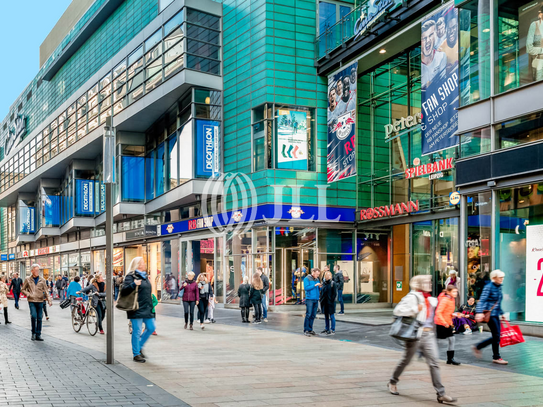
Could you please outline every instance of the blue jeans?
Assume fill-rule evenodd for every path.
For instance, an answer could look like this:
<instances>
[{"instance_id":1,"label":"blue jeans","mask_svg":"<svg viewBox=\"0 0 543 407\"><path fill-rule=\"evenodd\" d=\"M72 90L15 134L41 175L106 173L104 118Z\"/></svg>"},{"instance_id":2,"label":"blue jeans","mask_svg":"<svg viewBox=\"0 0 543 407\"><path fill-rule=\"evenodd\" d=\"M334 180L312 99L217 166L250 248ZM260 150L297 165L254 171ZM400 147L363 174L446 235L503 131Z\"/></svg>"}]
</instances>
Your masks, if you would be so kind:
<instances>
[{"instance_id":1,"label":"blue jeans","mask_svg":"<svg viewBox=\"0 0 543 407\"><path fill-rule=\"evenodd\" d=\"M19 304L20 292L13 292L13 294L15 302L15 307L19 308Z\"/></svg>"},{"instance_id":2,"label":"blue jeans","mask_svg":"<svg viewBox=\"0 0 543 407\"><path fill-rule=\"evenodd\" d=\"M344 303L342 293L343 295L343 290L338 290L337 296L338 294L338 300L340 304L340 312L343 313L344 311Z\"/></svg>"},{"instance_id":3,"label":"blue jeans","mask_svg":"<svg viewBox=\"0 0 543 407\"><path fill-rule=\"evenodd\" d=\"M334 331L336 326L335 314L325 314L325 330L328 331L330 330L330 319L331 321L331 330Z\"/></svg>"},{"instance_id":4,"label":"blue jeans","mask_svg":"<svg viewBox=\"0 0 543 407\"><path fill-rule=\"evenodd\" d=\"M117 301L119 293L119 286L116 286L115 284L114 291L114 300Z\"/></svg>"},{"instance_id":5,"label":"blue jeans","mask_svg":"<svg viewBox=\"0 0 543 407\"><path fill-rule=\"evenodd\" d=\"M29 308L31 316L31 322L32 334L37 336L41 336L42 324L43 313L43 309L44 303L42 302L29 302Z\"/></svg>"},{"instance_id":6,"label":"blue jeans","mask_svg":"<svg viewBox=\"0 0 543 407\"><path fill-rule=\"evenodd\" d=\"M493 359L497 360L501 358L499 350L501 327L500 321L498 316L491 316L489 321L488 326L491 331L492 335L491 337L481 342L476 346L479 350L491 344L493 352Z\"/></svg>"},{"instance_id":7,"label":"blue jeans","mask_svg":"<svg viewBox=\"0 0 543 407\"><path fill-rule=\"evenodd\" d=\"M155 330L155 318L147 318L143 319L131 319L132 325L132 334L131 338L132 348L133 355L134 357L140 354L142 349L146 342ZM145 326L145 331L142 332L143 323Z\"/></svg>"},{"instance_id":8,"label":"blue jeans","mask_svg":"<svg viewBox=\"0 0 543 407\"><path fill-rule=\"evenodd\" d=\"M318 304L318 300L310 299L306 299L306 313L304 321L304 332L309 332L313 331L313 323L315 319L317 314Z\"/></svg>"},{"instance_id":9,"label":"blue jeans","mask_svg":"<svg viewBox=\"0 0 543 407\"><path fill-rule=\"evenodd\" d=\"M262 298L262 304L263 314L263 318L266 319L267 317L267 312L268 310L266 296L264 293L261 298Z\"/></svg>"}]
</instances>

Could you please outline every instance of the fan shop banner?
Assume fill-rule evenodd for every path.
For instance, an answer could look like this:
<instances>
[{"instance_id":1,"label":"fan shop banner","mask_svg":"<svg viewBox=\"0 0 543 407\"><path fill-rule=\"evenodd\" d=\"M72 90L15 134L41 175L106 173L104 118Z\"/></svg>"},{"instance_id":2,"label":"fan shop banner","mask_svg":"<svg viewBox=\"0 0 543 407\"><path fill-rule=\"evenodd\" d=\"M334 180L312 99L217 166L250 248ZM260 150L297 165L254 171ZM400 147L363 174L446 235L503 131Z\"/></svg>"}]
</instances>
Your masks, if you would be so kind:
<instances>
[{"instance_id":1,"label":"fan shop banner","mask_svg":"<svg viewBox=\"0 0 543 407\"><path fill-rule=\"evenodd\" d=\"M421 53L422 121L421 125L422 141L422 154L426 155L458 145L458 137L454 135L458 127L458 115L456 110L459 106L458 71L458 10L452 5L443 10L439 11L422 22L421 31Z\"/></svg>"},{"instance_id":2,"label":"fan shop banner","mask_svg":"<svg viewBox=\"0 0 543 407\"><path fill-rule=\"evenodd\" d=\"M357 89L357 61L340 72L328 77L328 104L327 117L328 133L327 156L327 181L330 183L356 175L356 111Z\"/></svg>"}]
</instances>

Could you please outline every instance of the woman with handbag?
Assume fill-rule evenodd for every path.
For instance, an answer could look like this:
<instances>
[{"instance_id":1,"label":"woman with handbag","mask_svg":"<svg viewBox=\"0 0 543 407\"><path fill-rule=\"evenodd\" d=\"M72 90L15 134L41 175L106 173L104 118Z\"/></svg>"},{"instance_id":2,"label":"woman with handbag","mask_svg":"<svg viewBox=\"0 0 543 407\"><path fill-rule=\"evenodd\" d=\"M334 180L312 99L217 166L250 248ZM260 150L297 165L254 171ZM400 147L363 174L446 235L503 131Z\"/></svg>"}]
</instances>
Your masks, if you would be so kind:
<instances>
[{"instance_id":1,"label":"woman with handbag","mask_svg":"<svg viewBox=\"0 0 543 407\"><path fill-rule=\"evenodd\" d=\"M458 292L457 288L453 285L448 285L445 291L440 294L438 298L438 305L436 309L434 321L436 325L436 334L438 339L448 339L447 364L456 366L461 364L454 360L455 348L455 344L454 327L452 317L456 316L455 309L455 303Z\"/></svg>"},{"instance_id":2,"label":"woman with handbag","mask_svg":"<svg viewBox=\"0 0 543 407\"><path fill-rule=\"evenodd\" d=\"M130 264L128 272L125 276L120 292L120 296L117 305L118 308L127 310L127 318L132 322L132 332L131 337L133 357L134 362L145 363L146 359L142 351L146 342L155 330L155 316L153 312L152 289L152 285L148 278L146 270L146 263L142 257L135 257ZM134 304L127 308L127 304ZM145 325L145 331L143 331L143 325Z\"/></svg>"},{"instance_id":3,"label":"woman with handbag","mask_svg":"<svg viewBox=\"0 0 543 407\"><path fill-rule=\"evenodd\" d=\"M410 282L411 291L404 297L396 307L393 312L396 317L409 318L415 319L417 324L420 326L416 331L415 338L405 342L405 348L402 358L396 367L388 384L389 392L394 395L400 395L397 389L397 385L400 376L418 350L420 351L425 358L430 370L433 386L437 393L437 399L440 403L444 402L451 403L456 402L456 398L446 395L444 386L441 381L437 348L437 344L434 332L434 311L437 304L437 300L431 296L432 286L432 279L430 275L419 275L412 278Z\"/></svg>"},{"instance_id":4,"label":"woman with handbag","mask_svg":"<svg viewBox=\"0 0 543 407\"><path fill-rule=\"evenodd\" d=\"M500 319L505 320L504 313L501 307L501 303L503 298L502 290L502 286L505 275L501 270L493 270L490 275L491 281L484 288L476 308L476 314L475 318L478 323L487 322L489 328L492 334L491 338L485 340L473 347L473 352L477 358L482 358L482 349L491 344L493 352L493 363L504 365L509 363L501 358L499 350L500 344L500 338L501 330Z\"/></svg>"},{"instance_id":5,"label":"woman with handbag","mask_svg":"<svg viewBox=\"0 0 543 407\"><path fill-rule=\"evenodd\" d=\"M195 305L199 305L199 292L198 285L195 279L195 273L191 271L187 273L187 277L184 282L181 289L183 293L182 294L182 299L183 303L184 313L185 322L184 329L186 329L189 322L189 316L190 318L190 330L193 330L194 312Z\"/></svg>"}]
</instances>

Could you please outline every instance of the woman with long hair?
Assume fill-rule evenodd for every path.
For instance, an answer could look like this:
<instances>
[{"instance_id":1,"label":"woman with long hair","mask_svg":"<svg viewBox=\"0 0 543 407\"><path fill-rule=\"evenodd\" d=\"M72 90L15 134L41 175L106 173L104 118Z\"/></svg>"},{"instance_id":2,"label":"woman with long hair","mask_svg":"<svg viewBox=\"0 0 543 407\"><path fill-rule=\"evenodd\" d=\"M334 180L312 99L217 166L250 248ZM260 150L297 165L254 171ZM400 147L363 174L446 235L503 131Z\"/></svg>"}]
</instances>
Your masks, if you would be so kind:
<instances>
[{"instance_id":1,"label":"woman with long hair","mask_svg":"<svg viewBox=\"0 0 543 407\"><path fill-rule=\"evenodd\" d=\"M87 295L91 295L91 302L92 306L96 309L97 317L98 327L100 334L104 334L103 326L102 323L105 316L106 308L105 298L106 296L106 285L102 274L96 274L95 278L91 282L88 286L81 290L81 292Z\"/></svg>"},{"instance_id":2,"label":"woman with long hair","mask_svg":"<svg viewBox=\"0 0 543 407\"><path fill-rule=\"evenodd\" d=\"M205 330L204 323L208 306L209 299L212 294L212 290L211 286L208 282L205 274L202 273L198 275L197 281L198 283L199 296L198 309L198 314L200 322L201 329Z\"/></svg>"},{"instance_id":3,"label":"woman with long hair","mask_svg":"<svg viewBox=\"0 0 543 407\"><path fill-rule=\"evenodd\" d=\"M455 309L455 303L458 292L457 288L453 285L448 285L446 289L438 297L438 305L436 309L434 321L436 325L436 333L438 339L448 339L447 364L453 365L455 366L461 364L454 360L455 348L455 340L454 331L453 316L456 316Z\"/></svg>"},{"instance_id":4,"label":"woman with long hair","mask_svg":"<svg viewBox=\"0 0 543 407\"><path fill-rule=\"evenodd\" d=\"M190 318L190 330L193 330L194 312L195 305L199 305L199 292L197 283L195 279L195 273L191 271L187 273L187 276L182 286L183 293L182 298L184 310L184 314L185 322L184 329L186 329L189 322L189 316Z\"/></svg>"},{"instance_id":5,"label":"woman with long hair","mask_svg":"<svg viewBox=\"0 0 543 407\"><path fill-rule=\"evenodd\" d=\"M11 323L8 319L8 300L7 295L9 291L9 287L6 283L6 276L1 276L0 279L0 302L2 305L4 310L4 314L5 324L9 324Z\"/></svg>"},{"instance_id":6,"label":"woman with long hair","mask_svg":"<svg viewBox=\"0 0 543 407\"><path fill-rule=\"evenodd\" d=\"M250 291L249 296L250 302L253 306L255 311L255 317L253 321L254 324L260 324L262 315L262 301L263 283L261 278L258 273L253 273Z\"/></svg>"}]
</instances>

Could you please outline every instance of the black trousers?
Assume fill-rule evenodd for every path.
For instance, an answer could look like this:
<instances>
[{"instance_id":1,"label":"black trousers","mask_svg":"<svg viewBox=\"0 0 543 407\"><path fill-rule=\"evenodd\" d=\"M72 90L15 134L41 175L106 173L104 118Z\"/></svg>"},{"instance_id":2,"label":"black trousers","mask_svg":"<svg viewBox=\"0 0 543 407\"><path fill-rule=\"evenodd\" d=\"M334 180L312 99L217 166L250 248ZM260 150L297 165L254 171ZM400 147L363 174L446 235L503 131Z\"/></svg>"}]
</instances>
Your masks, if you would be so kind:
<instances>
[{"instance_id":1,"label":"black trousers","mask_svg":"<svg viewBox=\"0 0 543 407\"><path fill-rule=\"evenodd\" d=\"M189 314L190 316L190 323L192 326L194 319L194 315L195 301L183 301L184 313L185 323L189 323Z\"/></svg>"},{"instance_id":2,"label":"black trousers","mask_svg":"<svg viewBox=\"0 0 543 407\"><path fill-rule=\"evenodd\" d=\"M254 308L255 316L254 320L256 321L260 321L262 316L262 303L260 302L258 303L254 303L252 304Z\"/></svg>"},{"instance_id":3,"label":"black trousers","mask_svg":"<svg viewBox=\"0 0 543 407\"><path fill-rule=\"evenodd\" d=\"M248 321L249 319L249 312L250 308L248 307L241 307L242 322L243 321Z\"/></svg>"},{"instance_id":4,"label":"black trousers","mask_svg":"<svg viewBox=\"0 0 543 407\"><path fill-rule=\"evenodd\" d=\"M5 323L9 322L8 321L8 308L6 307L4 307L4 313Z\"/></svg>"},{"instance_id":5,"label":"black trousers","mask_svg":"<svg viewBox=\"0 0 543 407\"><path fill-rule=\"evenodd\" d=\"M105 307L99 302L96 308L97 314L97 318L98 326L99 330L103 330L102 322L105 316L105 311L106 313Z\"/></svg>"},{"instance_id":6,"label":"black trousers","mask_svg":"<svg viewBox=\"0 0 543 407\"><path fill-rule=\"evenodd\" d=\"M205 319L207 309L208 305L208 300L204 299L200 299L199 301L198 308L198 314L200 322L201 323L203 323Z\"/></svg>"},{"instance_id":7,"label":"black trousers","mask_svg":"<svg viewBox=\"0 0 543 407\"><path fill-rule=\"evenodd\" d=\"M46 317L48 317L47 306L47 301L44 301L43 306L43 313L44 313Z\"/></svg>"}]
</instances>

